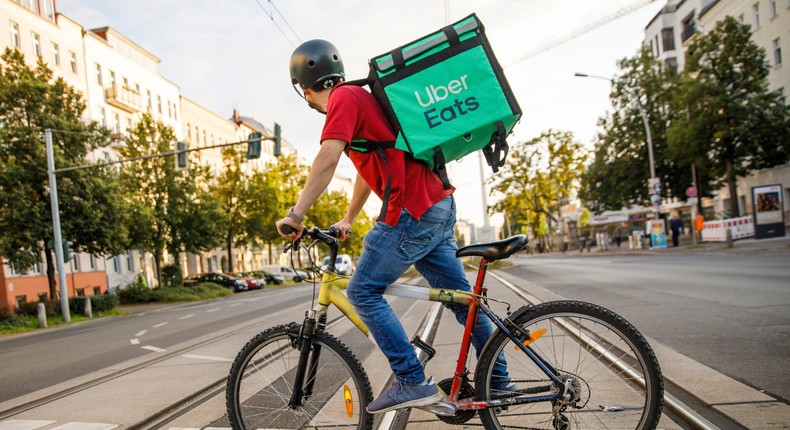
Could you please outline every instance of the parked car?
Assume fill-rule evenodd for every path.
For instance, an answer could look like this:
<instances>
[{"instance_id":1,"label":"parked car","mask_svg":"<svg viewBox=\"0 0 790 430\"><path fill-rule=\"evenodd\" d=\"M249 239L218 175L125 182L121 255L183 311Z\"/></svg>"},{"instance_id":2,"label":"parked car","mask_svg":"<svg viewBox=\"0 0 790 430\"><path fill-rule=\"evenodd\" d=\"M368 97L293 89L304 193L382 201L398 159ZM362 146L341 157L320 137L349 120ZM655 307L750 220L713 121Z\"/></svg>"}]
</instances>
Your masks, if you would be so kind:
<instances>
[{"instance_id":1,"label":"parked car","mask_svg":"<svg viewBox=\"0 0 790 430\"><path fill-rule=\"evenodd\" d=\"M353 272L354 269L352 260L349 254L341 254L337 256L335 263L337 274L346 276L350 276ZM328 256L323 259L321 267L322 270L327 270L329 262L329 258Z\"/></svg>"},{"instance_id":2,"label":"parked car","mask_svg":"<svg viewBox=\"0 0 790 430\"><path fill-rule=\"evenodd\" d=\"M250 272L246 272L230 273L226 272L226 274L235 277L239 279L243 279L247 284L249 290L257 289L261 289L266 286L266 281L264 277L258 276Z\"/></svg>"},{"instance_id":3,"label":"parked car","mask_svg":"<svg viewBox=\"0 0 790 430\"><path fill-rule=\"evenodd\" d=\"M266 266L264 270L272 274L281 276L284 280L298 282L302 280L307 280L312 279L307 272L301 270L295 271L291 268L286 266L280 265L275 265L273 266Z\"/></svg>"},{"instance_id":4,"label":"parked car","mask_svg":"<svg viewBox=\"0 0 790 430\"><path fill-rule=\"evenodd\" d=\"M279 285L284 282L284 278L280 275L275 275L271 273L264 271L256 271L250 272L253 276L265 279L267 285Z\"/></svg>"},{"instance_id":5,"label":"parked car","mask_svg":"<svg viewBox=\"0 0 790 430\"><path fill-rule=\"evenodd\" d=\"M218 273L202 273L204 274L190 275L183 280L183 285L187 286L196 284L209 282L225 286L236 292L244 291L248 289L248 285L246 281L229 275Z\"/></svg>"}]
</instances>

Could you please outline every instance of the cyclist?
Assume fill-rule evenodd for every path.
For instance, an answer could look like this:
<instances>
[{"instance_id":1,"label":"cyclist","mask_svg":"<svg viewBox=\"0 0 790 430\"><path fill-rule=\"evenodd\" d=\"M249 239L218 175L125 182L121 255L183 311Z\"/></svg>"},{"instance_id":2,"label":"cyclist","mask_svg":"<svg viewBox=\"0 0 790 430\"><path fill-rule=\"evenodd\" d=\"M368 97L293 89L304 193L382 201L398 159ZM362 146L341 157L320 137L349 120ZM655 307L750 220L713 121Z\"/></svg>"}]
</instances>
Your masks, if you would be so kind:
<instances>
[{"instance_id":1,"label":"cyclist","mask_svg":"<svg viewBox=\"0 0 790 430\"><path fill-rule=\"evenodd\" d=\"M461 264L455 256L457 248L453 232L456 219L456 206L452 195L454 188L444 189L440 178L425 164L415 160L403 151L391 148L368 152L349 150L349 142L360 139L375 142L393 141L395 137L393 130L377 100L366 90L356 85L344 85L345 72L340 53L334 45L324 40L310 40L297 47L290 59L290 74L294 87L310 106L326 116L321 138L321 147L314 160L305 185L296 203L284 218L276 222L277 229L288 224L297 232L302 232L304 217L331 180L341 155L345 152L357 169L357 176L352 196L345 217L334 225L341 231L341 241L348 237L352 225L372 191L385 202L378 221L364 239L364 248L347 289L348 297L387 359L396 378L392 386L368 405L367 410L373 414L401 408L429 405L441 399L442 395L432 378L427 378L402 325L382 295L387 286L396 281L412 264L433 287L472 291ZM478 353L493 332L493 325L484 314L479 314L479 320L473 333L473 344ZM509 382L504 359L501 354L495 374L501 378L501 388L507 387ZM461 324L465 323L468 311L467 306L447 304ZM280 234L294 241L300 233Z\"/></svg>"}]
</instances>

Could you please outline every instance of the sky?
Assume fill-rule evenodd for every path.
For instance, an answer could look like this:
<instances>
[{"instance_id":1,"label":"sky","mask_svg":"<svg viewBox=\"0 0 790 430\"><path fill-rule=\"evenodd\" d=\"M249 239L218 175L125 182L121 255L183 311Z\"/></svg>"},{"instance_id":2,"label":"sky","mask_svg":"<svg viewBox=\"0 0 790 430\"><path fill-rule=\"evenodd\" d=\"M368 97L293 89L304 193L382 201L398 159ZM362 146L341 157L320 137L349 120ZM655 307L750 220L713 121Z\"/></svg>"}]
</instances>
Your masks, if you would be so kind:
<instances>
[{"instance_id":1,"label":"sky","mask_svg":"<svg viewBox=\"0 0 790 430\"><path fill-rule=\"evenodd\" d=\"M159 74L179 86L182 95L227 118L234 109L272 128L275 121L281 125L283 136L310 162L317 152L324 117L307 107L291 86L288 67L290 55L301 42L316 38L329 40L339 48L349 80L367 76L368 59L433 32L476 12L524 114L508 139L511 143L527 141L550 129L573 132L576 139L592 150L598 119L611 110L607 81L574 77L575 72L611 77L617 74L617 61L636 54L644 38L644 29L666 1L628 0L343 0L326 1L302 0L57 0L57 10L88 29L110 26L160 59ZM481 187L477 155L471 155L450 166L451 181L457 188L458 218L483 225L483 195L491 195ZM635 11L536 55L525 56L629 7L646 4ZM346 160L341 163L341 172L354 178L353 166ZM488 166L483 167L486 178L493 174ZM493 216L494 225L502 221ZM489 204L496 197L486 197Z\"/></svg>"}]
</instances>

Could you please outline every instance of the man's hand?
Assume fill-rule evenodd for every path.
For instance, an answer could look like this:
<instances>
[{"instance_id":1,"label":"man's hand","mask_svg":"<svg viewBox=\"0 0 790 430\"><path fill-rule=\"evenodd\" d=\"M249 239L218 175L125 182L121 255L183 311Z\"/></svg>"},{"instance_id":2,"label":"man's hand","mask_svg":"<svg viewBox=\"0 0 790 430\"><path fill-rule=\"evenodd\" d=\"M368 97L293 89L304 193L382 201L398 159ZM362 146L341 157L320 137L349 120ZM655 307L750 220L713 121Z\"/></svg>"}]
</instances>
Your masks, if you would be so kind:
<instances>
[{"instance_id":1,"label":"man's hand","mask_svg":"<svg viewBox=\"0 0 790 430\"><path fill-rule=\"evenodd\" d=\"M287 238L293 241L299 238L304 230L304 226L299 222L289 217L285 217L275 223L278 232L282 237ZM284 234L280 229L285 225L289 226L294 230L289 234Z\"/></svg>"},{"instance_id":2,"label":"man's hand","mask_svg":"<svg viewBox=\"0 0 790 430\"><path fill-rule=\"evenodd\" d=\"M340 236L337 238L341 241L346 240L351 234L351 229L352 223L344 219L332 225L340 230Z\"/></svg>"}]
</instances>

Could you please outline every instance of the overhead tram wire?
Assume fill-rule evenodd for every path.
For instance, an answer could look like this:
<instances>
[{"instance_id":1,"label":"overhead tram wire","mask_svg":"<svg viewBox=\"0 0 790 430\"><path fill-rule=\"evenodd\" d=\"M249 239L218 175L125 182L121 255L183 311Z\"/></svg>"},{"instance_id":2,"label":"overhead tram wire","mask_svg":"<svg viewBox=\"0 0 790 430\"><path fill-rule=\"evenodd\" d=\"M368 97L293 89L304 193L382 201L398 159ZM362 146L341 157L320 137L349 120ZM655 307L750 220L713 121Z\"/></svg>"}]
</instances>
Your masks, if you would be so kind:
<instances>
[{"instance_id":1,"label":"overhead tram wire","mask_svg":"<svg viewBox=\"0 0 790 430\"><path fill-rule=\"evenodd\" d=\"M274 18L274 14L270 11L265 9L259 0L254 0L258 5L270 19L277 29L293 48L296 48L296 45L290 37L286 33L277 23ZM269 0L273 10L276 10L278 14L289 28L293 34L297 41L301 42L301 38L297 35L293 29L276 6Z\"/></svg>"},{"instance_id":2,"label":"overhead tram wire","mask_svg":"<svg viewBox=\"0 0 790 430\"><path fill-rule=\"evenodd\" d=\"M571 33L553 40L544 45L531 50L522 56L503 66L506 69L541 53L554 48L611 22L636 11L646 6L655 2L657 0L640 0L640 1L619 10L585 26Z\"/></svg>"}]
</instances>

